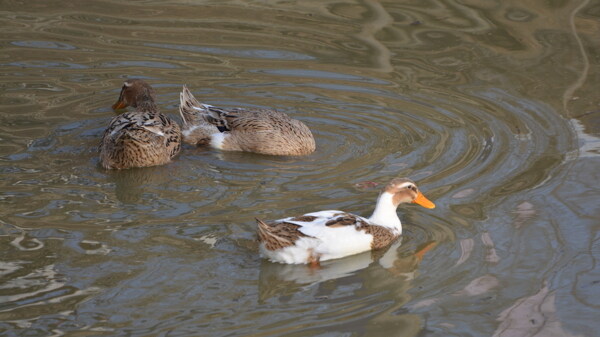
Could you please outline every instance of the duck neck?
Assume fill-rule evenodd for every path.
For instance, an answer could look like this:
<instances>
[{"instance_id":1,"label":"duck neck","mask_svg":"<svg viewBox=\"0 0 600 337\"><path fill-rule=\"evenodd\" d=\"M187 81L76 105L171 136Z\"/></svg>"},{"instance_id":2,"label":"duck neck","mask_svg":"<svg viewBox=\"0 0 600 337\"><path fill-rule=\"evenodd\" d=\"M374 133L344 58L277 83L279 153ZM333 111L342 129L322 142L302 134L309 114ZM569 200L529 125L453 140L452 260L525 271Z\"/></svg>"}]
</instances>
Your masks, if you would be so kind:
<instances>
[{"instance_id":1,"label":"duck neck","mask_svg":"<svg viewBox=\"0 0 600 337\"><path fill-rule=\"evenodd\" d=\"M386 192L384 192L379 195L375 209L369 220L374 223L381 226L388 228L397 230L401 232L401 223L396 212L397 206L393 202L393 194Z\"/></svg>"},{"instance_id":2,"label":"duck neck","mask_svg":"<svg viewBox=\"0 0 600 337\"><path fill-rule=\"evenodd\" d=\"M148 98L144 99L142 99L138 101L135 107L136 111L143 112L150 112L157 111L157 107L155 103L152 99Z\"/></svg>"}]
</instances>

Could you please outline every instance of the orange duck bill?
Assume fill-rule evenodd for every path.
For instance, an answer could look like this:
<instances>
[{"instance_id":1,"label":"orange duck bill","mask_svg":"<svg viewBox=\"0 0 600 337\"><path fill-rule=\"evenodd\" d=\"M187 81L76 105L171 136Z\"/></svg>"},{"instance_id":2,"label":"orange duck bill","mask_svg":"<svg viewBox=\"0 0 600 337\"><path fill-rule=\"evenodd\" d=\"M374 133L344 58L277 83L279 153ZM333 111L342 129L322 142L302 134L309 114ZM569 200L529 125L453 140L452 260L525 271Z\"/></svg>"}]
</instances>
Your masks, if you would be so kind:
<instances>
[{"instance_id":1,"label":"orange duck bill","mask_svg":"<svg viewBox=\"0 0 600 337\"><path fill-rule=\"evenodd\" d=\"M412 202L417 204L423 207L431 209L435 208L435 204L428 199L420 192L419 191L417 196Z\"/></svg>"},{"instance_id":2,"label":"orange duck bill","mask_svg":"<svg viewBox=\"0 0 600 337\"><path fill-rule=\"evenodd\" d=\"M112 109L115 110L123 109L127 107L128 105L125 101L123 93L123 90L122 90L116 103L112 105Z\"/></svg>"},{"instance_id":3,"label":"orange duck bill","mask_svg":"<svg viewBox=\"0 0 600 337\"><path fill-rule=\"evenodd\" d=\"M117 110L126 108L128 106L124 103L119 101L120 102L115 103L112 107L113 110Z\"/></svg>"}]
</instances>

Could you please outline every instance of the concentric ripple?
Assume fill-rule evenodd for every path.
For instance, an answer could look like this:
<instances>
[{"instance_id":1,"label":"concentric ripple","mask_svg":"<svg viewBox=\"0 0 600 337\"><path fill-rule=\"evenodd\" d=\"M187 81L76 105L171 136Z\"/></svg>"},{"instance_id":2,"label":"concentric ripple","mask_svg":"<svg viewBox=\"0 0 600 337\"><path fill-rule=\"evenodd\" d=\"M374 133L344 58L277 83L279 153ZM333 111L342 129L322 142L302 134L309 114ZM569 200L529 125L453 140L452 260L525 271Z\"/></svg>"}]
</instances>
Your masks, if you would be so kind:
<instances>
[{"instance_id":1,"label":"concentric ripple","mask_svg":"<svg viewBox=\"0 0 600 337\"><path fill-rule=\"evenodd\" d=\"M10 35L3 40L0 131L0 299L0 333L16 331L21 335L56 335L76 332L98 335L329 335L416 335L432 331L445 335L452 326L465 335L492 335L498 312L512 305L531 288L544 295L547 288L521 282L526 274L557 275L551 268L570 248L544 237L563 237L556 220L543 218L527 228L544 210L539 192L554 193L552 181L577 148L570 122L558 113L553 88L546 87L547 69L534 68L539 64L562 65L566 33L542 25L521 33L515 26L537 24L538 13L512 6L498 13L460 3L426 3L416 6L383 1L348 2L317 1L277 3L225 1L183 2L133 2L91 1L60 6L36 1L28 8L8 3L1 19ZM181 86L185 83L199 100L219 107L276 108L307 124L316 137L317 151L305 157L274 157L185 146L175 161L165 166L106 172L98 166L97 147L124 78L143 77L155 87L159 109L180 121L177 111ZM320 270L274 264L260 260L254 238L255 218L274 219L322 209L341 209L368 216L382 185L397 176L411 177L437 206L434 210L403 204L398 211L404 226L404 237L387 251L363 254L323 264ZM569 64L553 79L560 84L579 66ZM482 321L480 330L462 325ZM539 46L557 46L553 53ZM546 88L549 94L535 96Z\"/></svg>"}]
</instances>

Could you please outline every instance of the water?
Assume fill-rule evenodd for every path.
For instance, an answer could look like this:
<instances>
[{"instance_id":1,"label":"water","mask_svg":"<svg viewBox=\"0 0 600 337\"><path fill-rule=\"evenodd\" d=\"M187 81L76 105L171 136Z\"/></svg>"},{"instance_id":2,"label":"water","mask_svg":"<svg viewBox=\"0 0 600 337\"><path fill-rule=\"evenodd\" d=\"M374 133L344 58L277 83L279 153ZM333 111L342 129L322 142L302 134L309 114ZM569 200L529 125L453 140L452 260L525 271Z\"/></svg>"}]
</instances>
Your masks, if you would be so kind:
<instances>
[{"instance_id":1,"label":"water","mask_svg":"<svg viewBox=\"0 0 600 337\"><path fill-rule=\"evenodd\" d=\"M2 31L0 114L0 334L8 336L165 336L595 336L600 327L599 202L600 109L598 99L600 6L594 1L548 2L525 5L517 1L413 2L339 1L272 2L210 1L67 2L53 1L3 2L0 8ZM281 158L187 147L173 163L160 167L115 171L100 169L96 149L124 78L144 78L156 88L160 109L175 117L181 85L186 83L197 97L213 105L276 108L308 124L317 139L317 152L302 158ZM273 219L326 209L341 209L369 216L380 186L398 176L411 177L438 207L433 210L404 205L399 210L406 235L389 250L325 262L321 270L275 264L258 259L254 218Z\"/></svg>"}]
</instances>

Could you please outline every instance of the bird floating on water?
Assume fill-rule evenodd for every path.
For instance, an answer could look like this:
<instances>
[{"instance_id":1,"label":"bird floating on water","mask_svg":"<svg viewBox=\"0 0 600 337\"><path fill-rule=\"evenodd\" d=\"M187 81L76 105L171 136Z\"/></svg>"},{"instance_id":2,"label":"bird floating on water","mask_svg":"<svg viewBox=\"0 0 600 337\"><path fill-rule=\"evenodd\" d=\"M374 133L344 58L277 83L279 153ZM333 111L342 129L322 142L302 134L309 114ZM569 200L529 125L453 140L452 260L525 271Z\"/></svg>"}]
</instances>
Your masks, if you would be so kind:
<instances>
[{"instance_id":1,"label":"bird floating on water","mask_svg":"<svg viewBox=\"0 0 600 337\"><path fill-rule=\"evenodd\" d=\"M225 109L198 102L184 84L180 99L180 113L183 120L182 132L184 142L193 145L209 145L214 148L229 151L242 151L270 155L297 156L311 154L316 147L314 138L309 128L302 122L291 118L285 113L267 109L251 109L239 108Z\"/></svg>"},{"instance_id":2,"label":"bird floating on water","mask_svg":"<svg viewBox=\"0 0 600 337\"><path fill-rule=\"evenodd\" d=\"M398 205L402 203L415 203L427 208L435 208L435 204L426 198L419 190L414 182L406 178L395 178L386 185L379 196L373 214L368 218L336 210L329 210L310 213L295 217L290 217L269 222L257 219L259 247L261 255L271 261L288 264L310 264L317 267L320 261L340 258L371 250L380 249L389 245L401 235L402 231L401 223L396 212Z\"/></svg>"},{"instance_id":3,"label":"bird floating on water","mask_svg":"<svg viewBox=\"0 0 600 337\"><path fill-rule=\"evenodd\" d=\"M100 161L102 166L107 169L121 169L152 166L165 164L169 162L181 151L181 131L179 125L168 117L161 113L155 103L155 93L151 86L141 79L130 79L124 82L117 102L111 107L115 110L122 109L128 106L135 107L135 111L122 113L112 119L102 138L100 149Z\"/></svg>"}]
</instances>

